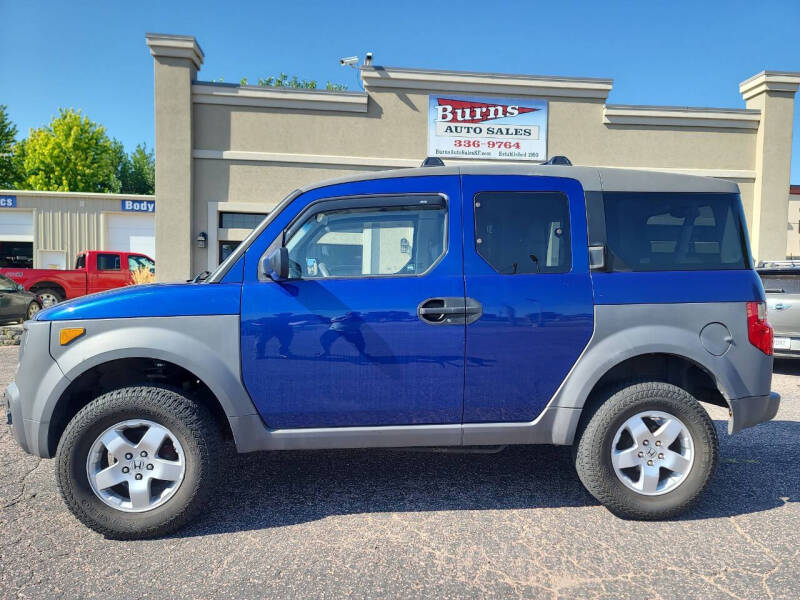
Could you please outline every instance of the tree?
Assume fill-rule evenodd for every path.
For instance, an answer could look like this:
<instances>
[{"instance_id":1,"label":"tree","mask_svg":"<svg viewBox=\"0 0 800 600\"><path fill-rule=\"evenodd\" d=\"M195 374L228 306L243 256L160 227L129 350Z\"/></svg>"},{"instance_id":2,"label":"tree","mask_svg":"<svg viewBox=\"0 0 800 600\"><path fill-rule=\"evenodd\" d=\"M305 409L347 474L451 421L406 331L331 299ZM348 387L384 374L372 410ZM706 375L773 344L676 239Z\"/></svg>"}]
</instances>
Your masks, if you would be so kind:
<instances>
[{"instance_id":1,"label":"tree","mask_svg":"<svg viewBox=\"0 0 800 600\"><path fill-rule=\"evenodd\" d=\"M17 133L17 128L8 118L6 105L0 105L0 189L5 188L11 188L15 187L18 177L13 154L13 150Z\"/></svg>"},{"instance_id":2,"label":"tree","mask_svg":"<svg viewBox=\"0 0 800 600\"><path fill-rule=\"evenodd\" d=\"M138 144L133 152L127 157L126 167L121 178L121 190L124 193L143 194L154 194L155 173L154 154L152 150L148 151L145 144Z\"/></svg>"},{"instance_id":3,"label":"tree","mask_svg":"<svg viewBox=\"0 0 800 600\"><path fill-rule=\"evenodd\" d=\"M120 181L117 174L120 148L114 145L107 135L104 127L92 121L80 112L72 109L59 109L59 116L54 118L48 126L33 130L25 143L14 145L20 147L18 161L22 166L21 187L34 190L99 192L120 192Z\"/></svg>"},{"instance_id":4,"label":"tree","mask_svg":"<svg viewBox=\"0 0 800 600\"><path fill-rule=\"evenodd\" d=\"M125 182L128 180L130 171L130 161L122 143L116 139L111 139L111 160L115 176L119 183L119 191L125 194Z\"/></svg>"}]
</instances>

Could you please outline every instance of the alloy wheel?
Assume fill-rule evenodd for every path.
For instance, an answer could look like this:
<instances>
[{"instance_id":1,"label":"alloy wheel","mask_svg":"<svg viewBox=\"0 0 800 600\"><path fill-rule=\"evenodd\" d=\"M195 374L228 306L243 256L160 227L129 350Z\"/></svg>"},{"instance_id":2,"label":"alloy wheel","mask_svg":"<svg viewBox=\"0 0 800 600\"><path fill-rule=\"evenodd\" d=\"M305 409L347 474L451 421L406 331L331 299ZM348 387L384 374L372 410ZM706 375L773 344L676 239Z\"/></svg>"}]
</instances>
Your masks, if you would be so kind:
<instances>
[{"instance_id":1,"label":"alloy wheel","mask_svg":"<svg viewBox=\"0 0 800 600\"><path fill-rule=\"evenodd\" d=\"M145 512L161 506L176 493L185 476L186 464L183 448L174 434L164 426L148 420L138 419L120 422L107 429L95 440L88 454L86 467L89 483L96 496L108 506L126 512Z\"/></svg>"},{"instance_id":2,"label":"alloy wheel","mask_svg":"<svg viewBox=\"0 0 800 600\"><path fill-rule=\"evenodd\" d=\"M665 494L675 489L685 481L692 469L695 454L693 437L684 423L671 414L660 411L644 411L636 414L626 420L617 430L611 448L611 460L614 471L619 480L627 487L640 494L651 496Z\"/></svg>"}]
</instances>

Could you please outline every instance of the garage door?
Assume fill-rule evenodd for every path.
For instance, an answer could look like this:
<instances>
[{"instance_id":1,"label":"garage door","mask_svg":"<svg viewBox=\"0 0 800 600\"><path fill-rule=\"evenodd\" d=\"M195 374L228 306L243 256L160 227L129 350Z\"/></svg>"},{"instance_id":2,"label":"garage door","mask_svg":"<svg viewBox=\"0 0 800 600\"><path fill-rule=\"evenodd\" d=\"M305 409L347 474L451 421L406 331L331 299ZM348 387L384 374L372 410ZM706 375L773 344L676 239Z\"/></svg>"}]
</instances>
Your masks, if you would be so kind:
<instances>
[{"instance_id":1,"label":"garage door","mask_svg":"<svg viewBox=\"0 0 800 600\"><path fill-rule=\"evenodd\" d=\"M106 237L105 250L126 251L143 253L155 259L154 214L134 214L128 215L106 214Z\"/></svg>"},{"instance_id":2,"label":"garage door","mask_svg":"<svg viewBox=\"0 0 800 600\"><path fill-rule=\"evenodd\" d=\"M0 214L0 241L20 241L33 242L33 211L13 211L3 210Z\"/></svg>"}]
</instances>

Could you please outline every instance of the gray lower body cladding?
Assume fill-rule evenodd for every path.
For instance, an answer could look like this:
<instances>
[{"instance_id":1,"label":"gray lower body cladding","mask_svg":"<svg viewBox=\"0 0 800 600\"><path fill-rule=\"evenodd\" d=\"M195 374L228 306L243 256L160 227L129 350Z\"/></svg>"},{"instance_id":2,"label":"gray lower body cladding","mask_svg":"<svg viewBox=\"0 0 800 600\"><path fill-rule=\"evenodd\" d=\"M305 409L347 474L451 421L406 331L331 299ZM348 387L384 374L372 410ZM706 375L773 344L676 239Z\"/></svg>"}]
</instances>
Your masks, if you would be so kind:
<instances>
[{"instance_id":1,"label":"gray lower body cladding","mask_svg":"<svg viewBox=\"0 0 800 600\"><path fill-rule=\"evenodd\" d=\"M753 426L773 419L776 415L780 406L780 397L777 393L773 392L764 396L731 399L729 403L731 414L729 421L728 428L729 434L733 434L738 432L745 428Z\"/></svg>"},{"instance_id":2,"label":"gray lower body cladding","mask_svg":"<svg viewBox=\"0 0 800 600\"><path fill-rule=\"evenodd\" d=\"M216 396L229 422L239 452L280 449L516 444L572 444L585 402L599 380L608 370L630 358L651 354L668 354L686 358L710 374L731 410L731 433L774 417L780 400L770 392L772 359L749 344L744 303L601 305L595 306L595 328L592 338L548 405L534 421L521 423L477 423L407 426L345 427L284 430L272 430L260 418L241 381L239 316L231 315L77 321L29 323L21 352L36 354L37 360L24 360L7 394L17 440L28 452L48 457L48 427L56 405L71 381L95 365L122 358L141 357L170 361L197 375ZM86 337L73 344L61 347L57 338L60 327L81 326L87 329Z\"/></svg>"}]
</instances>

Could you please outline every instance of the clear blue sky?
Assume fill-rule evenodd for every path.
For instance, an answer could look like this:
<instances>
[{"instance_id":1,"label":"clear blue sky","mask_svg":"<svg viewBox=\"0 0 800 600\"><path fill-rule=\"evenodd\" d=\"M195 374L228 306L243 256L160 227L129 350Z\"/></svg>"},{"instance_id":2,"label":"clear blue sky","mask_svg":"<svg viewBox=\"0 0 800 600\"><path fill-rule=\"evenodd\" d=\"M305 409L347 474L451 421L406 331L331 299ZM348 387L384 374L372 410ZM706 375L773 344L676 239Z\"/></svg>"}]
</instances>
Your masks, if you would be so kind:
<instances>
[{"instance_id":1,"label":"clear blue sky","mask_svg":"<svg viewBox=\"0 0 800 600\"><path fill-rule=\"evenodd\" d=\"M395 1L268 2L152 1L35 2L0 0L0 104L6 104L23 137L32 128L46 123L59 107L80 108L131 149L141 141L153 146L153 66L144 39L145 31L195 35L207 56L198 78L237 82L243 75L252 80L282 71L305 78L344 83L358 90L355 71L338 66L338 58L373 51L377 65L614 78L609 103L728 107L744 107L737 83L764 69L800 71L800 1L645 0L633 1L482 1L417 2ZM795 124L792 181L800 184L800 123Z\"/></svg>"}]
</instances>

